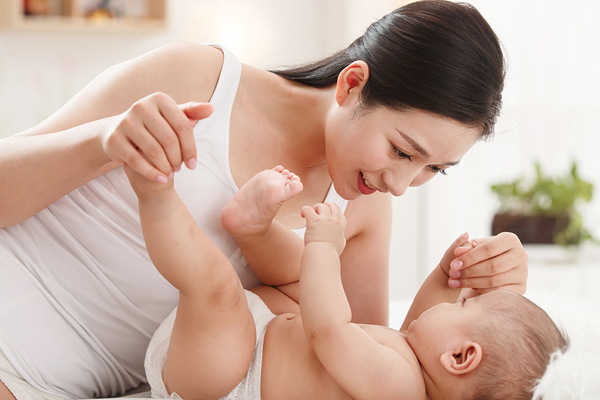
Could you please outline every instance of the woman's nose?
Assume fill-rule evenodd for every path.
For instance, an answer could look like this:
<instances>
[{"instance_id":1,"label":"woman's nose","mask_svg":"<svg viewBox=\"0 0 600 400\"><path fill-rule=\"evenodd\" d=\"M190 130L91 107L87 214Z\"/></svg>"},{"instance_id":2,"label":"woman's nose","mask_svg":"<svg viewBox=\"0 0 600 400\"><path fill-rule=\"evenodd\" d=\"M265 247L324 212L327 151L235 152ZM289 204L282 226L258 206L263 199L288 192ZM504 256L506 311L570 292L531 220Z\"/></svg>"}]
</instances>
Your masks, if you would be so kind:
<instances>
[{"instance_id":1,"label":"woman's nose","mask_svg":"<svg viewBox=\"0 0 600 400\"><path fill-rule=\"evenodd\" d=\"M403 195L406 191L415 177L417 172L412 170L406 169L397 170L389 171L384 175L383 179L389 190L392 195L397 197Z\"/></svg>"}]
</instances>

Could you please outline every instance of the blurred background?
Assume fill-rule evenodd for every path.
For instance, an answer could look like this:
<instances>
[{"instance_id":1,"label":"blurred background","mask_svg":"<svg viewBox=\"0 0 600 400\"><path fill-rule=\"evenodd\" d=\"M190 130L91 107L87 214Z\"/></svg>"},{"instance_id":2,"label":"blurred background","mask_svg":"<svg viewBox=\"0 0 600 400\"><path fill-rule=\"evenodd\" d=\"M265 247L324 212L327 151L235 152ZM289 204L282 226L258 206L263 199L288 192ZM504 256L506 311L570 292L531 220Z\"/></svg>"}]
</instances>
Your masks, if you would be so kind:
<instances>
[{"instance_id":1,"label":"blurred background","mask_svg":"<svg viewBox=\"0 0 600 400\"><path fill-rule=\"evenodd\" d=\"M600 52L597 45L600 41L600 3L592 0L576 0L568 4L554 0L472 0L492 26L503 44L508 65L503 111L493 141L476 144L459 165L421 188L413 188L394 202L394 221L391 256L390 294L393 299L411 299L422 281L435 266L450 243L463 232L468 231L473 238L490 236L493 217L501 205L490 189L490 185L534 176L534 162L538 162L548 175L565 175L576 161L580 177L600 189L600 136L598 130L600 119ZM111 10L105 1L28 1L30 17L15 16L16 8L22 13L22 0L0 0L0 114L0 138L17 133L45 119L101 72L113 64L132 58L172 41L216 42L227 46L242 62L264 68L272 68L313 60L346 46L363 32L370 23L409 1L395 0L193 0L115 0ZM586 245L573 249L551 246L529 246L531 269L530 287L546 288L554 285L574 296L585 297L598 296L592 285L600 276L600 257L596 246ZM583 223L593 235L600 238L600 193L580 207ZM113 24L110 13L125 23ZM135 21L144 19L151 23L139 26ZM70 12L82 18L64 18Z\"/></svg>"}]
</instances>

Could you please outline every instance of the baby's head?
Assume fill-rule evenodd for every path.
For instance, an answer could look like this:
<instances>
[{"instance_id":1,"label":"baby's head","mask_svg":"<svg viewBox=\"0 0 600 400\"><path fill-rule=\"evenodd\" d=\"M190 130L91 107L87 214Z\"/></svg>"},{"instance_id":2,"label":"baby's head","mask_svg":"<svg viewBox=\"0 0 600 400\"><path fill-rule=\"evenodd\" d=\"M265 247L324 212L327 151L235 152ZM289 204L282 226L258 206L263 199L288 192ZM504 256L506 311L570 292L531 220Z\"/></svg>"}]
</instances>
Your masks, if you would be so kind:
<instances>
[{"instance_id":1,"label":"baby's head","mask_svg":"<svg viewBox=\"0 0 600 400\"><path fill-rule=\"evenodd\" d=\"M425 312L409 326L407 340L421 363L429 397L433 399L531 399L533 386L544 374L552 353L567 346L567 340L546 313L531 301L520 295L502 290L497 290L487 294L453 304L440 304Z\"/></svg>"}]
</instances>

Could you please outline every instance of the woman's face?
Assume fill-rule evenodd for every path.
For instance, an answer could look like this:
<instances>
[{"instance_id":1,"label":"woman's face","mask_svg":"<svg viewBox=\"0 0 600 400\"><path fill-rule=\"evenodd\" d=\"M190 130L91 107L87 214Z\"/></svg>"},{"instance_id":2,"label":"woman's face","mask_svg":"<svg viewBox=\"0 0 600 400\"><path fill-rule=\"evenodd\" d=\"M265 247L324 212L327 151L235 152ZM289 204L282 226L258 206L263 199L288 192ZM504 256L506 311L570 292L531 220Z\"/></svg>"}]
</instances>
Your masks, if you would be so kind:
<instances>
[{"instance_id":1,"label":"woman's face","mask_svg":"<svg viewBox=\"0 0 600 400\"><path fill-rule=\"evenodd\" d=\"M451 119L415 109L396 111L380 106L366 112L355 112L357 106L342 104L333 109L329 116L326 129L326 153L328 169L337 191L343 198L350 200L379 191L388 192L395 196L401 196L409 186L420 186L439 174L444 174L446 169L457 164L478 139L480 133L479 129L465 126Z\"/></svg>"}]
</instances>

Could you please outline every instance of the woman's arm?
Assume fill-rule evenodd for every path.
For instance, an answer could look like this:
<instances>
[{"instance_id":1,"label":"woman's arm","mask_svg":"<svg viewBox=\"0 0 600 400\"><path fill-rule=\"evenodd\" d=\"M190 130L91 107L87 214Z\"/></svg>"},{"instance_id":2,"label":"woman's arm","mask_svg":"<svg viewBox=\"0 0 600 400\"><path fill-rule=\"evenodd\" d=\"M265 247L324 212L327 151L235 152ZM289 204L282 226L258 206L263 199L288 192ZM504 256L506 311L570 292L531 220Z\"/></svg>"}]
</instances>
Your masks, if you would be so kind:
<instances>
[{"instance_id":1,"label":"woman's arm","mask_svg":"<svg viewBox=\"0 0 600 400\"><path fill-rule=\"evenodd\" d=\"M389 261L392 215L392 203L390 194L377 193L350 201L345 212L348 223L346 230L347 244L340 258L341 262L342 279L345 292L352 310L353 322L382 325L387 326L389 315Z\"/></svg>"},{"instance_id":2,"label":"woman's arm","mask_svg":"<svg viewBox=\"0 0 600 400\"><path fill-rule=\"evenodd\" d=\"M182 156L180 145L184 146L184 157L195 151L188 138L173 140L159 136L172 121L185 121L172 129L190 137L192 129L184 125L188 121L180 106L178 116L173 116L177 104L193 101L208 101L215 87L222 63L222 53L216 49L196 44L179 43L168 45L129 61L113 66L100 75L64 106L41 124L17 135L0 140L0 206L0 227L9 226L20 222L41 210L80 185L122 164L124 157L134 158L140 172L150 179L155 179L162 174L166 175ZM143 149L155 148L161 146L155 154L151 150L148 157L160 170L149 164L144 165L136 147ZM192 110L200 118L206 116L206 110ZM160 133L156 139L142 136L149 133ZM156 92L164 92L167 96L148 96ZM169 116L162 115L163 110L171 110ZM146 100L131 106L142 98Z\"/></svg>"},{"instance_id":3,"label":"woman's arm","mask_svg":"<svg viewBox=\"0 0 600 400\"><path fill-rule=\"evenodd\" d=\"M439 264L433 270L420 288L411 305L400 331L406 333L411 322L415 320L425 311L438 304L446 302L455 302L461 293L460 289L454 289L448 286L449 277L450 263L457 255L462 254L472 248L468 241L468 235L465 233L456 239L446 251Z\"/></svg>"}]
</instances>

